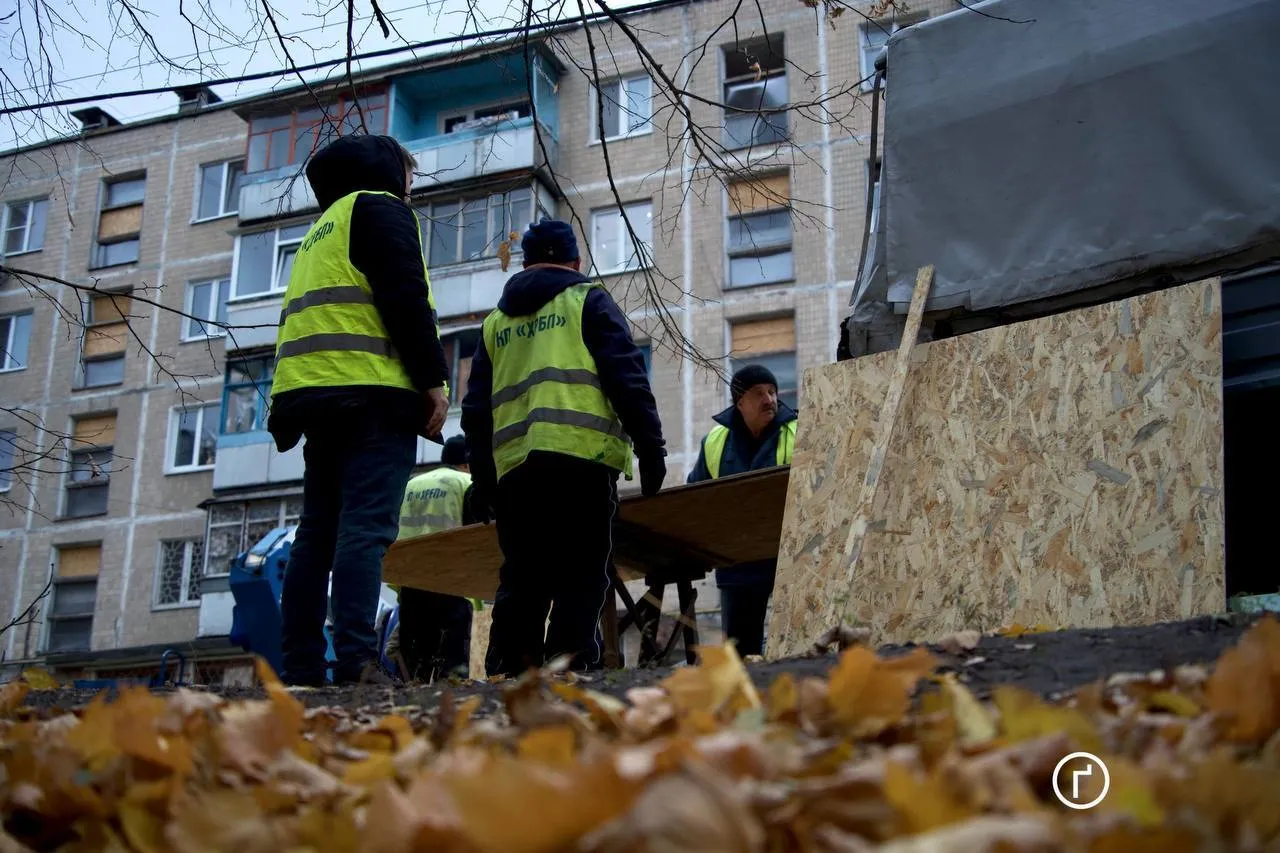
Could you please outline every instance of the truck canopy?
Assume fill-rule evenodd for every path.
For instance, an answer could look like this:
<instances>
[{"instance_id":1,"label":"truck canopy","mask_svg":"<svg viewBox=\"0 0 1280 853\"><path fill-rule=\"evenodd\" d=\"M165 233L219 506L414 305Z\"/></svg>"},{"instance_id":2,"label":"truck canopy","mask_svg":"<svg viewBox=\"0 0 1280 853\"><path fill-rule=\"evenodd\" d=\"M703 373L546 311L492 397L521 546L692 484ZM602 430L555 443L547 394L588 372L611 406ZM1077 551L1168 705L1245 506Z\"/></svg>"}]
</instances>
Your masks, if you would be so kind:
<instances>
[{"instance_id":1,"label":"truck canopy","mask_svg":"<svg viewBox=\"0 0 1280 853\"><path fill-rule=\"evenodd\" d=\"M862 277L851 301L854 309L879 303L904 313L918 267L935 264L937 277L927 309L981 310L1059 295L1120 280L1171 275L1178 280L1235 270L1280 257L1280 2L1265 0L993 0L900 30L887 42L884 143L880 205Z\"/></svg>"}]
</instances>

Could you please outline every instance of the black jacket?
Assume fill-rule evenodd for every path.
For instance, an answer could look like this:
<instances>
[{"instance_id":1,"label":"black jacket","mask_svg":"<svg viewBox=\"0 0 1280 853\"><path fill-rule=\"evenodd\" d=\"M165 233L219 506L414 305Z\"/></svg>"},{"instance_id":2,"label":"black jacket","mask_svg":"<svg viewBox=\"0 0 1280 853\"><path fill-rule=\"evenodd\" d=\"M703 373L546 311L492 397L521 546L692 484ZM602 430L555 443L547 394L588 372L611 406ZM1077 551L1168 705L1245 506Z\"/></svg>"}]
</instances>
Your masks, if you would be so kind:
<instances>
[{"instance_id":1,"label":"black jacket","mask_svg":"<svg viewBox=\"0 0 1280 853\"><path fill-rule=\"evenodd\" d=\"M335 423L380 420L384 425L416 432L425 425L426 409L421 393L445 383L449 372L427 295L426 275L416 214L403 200L405 173L393 140L386 136L353 135L341 138L318 152L307 167L307 176L322 211L337 200L358 190L385 191L396 197L361 195L353 206L350 228L349 260L367 278L377 308L396 351L418 392L379 386L351 386L290 390L273 398L268 426L281 452L291 449L308 429Z\"/></svg>"},{"instance_id":2,"label":"black jacket","mask_svg":"<svg viewBox=\"0 0 1280 853\"><path fill-rule=\"evenodd\" d=\"M631 337L628 320L604 288L593 288L583 303L582 332L585 345L594 360L603 391L631 439L637 456L643 459L666 455L660 420L642 354ZM472 477L478 492L491 497L498 478L492 455L492 364L482 338L478 343L471 366L467 392L462 401L462 428L465 434ZM506 284L497 308L511 316L531 315L568 287L590 280L570 268L539 264L516 273Z\"/></svg>"}]
</instances>

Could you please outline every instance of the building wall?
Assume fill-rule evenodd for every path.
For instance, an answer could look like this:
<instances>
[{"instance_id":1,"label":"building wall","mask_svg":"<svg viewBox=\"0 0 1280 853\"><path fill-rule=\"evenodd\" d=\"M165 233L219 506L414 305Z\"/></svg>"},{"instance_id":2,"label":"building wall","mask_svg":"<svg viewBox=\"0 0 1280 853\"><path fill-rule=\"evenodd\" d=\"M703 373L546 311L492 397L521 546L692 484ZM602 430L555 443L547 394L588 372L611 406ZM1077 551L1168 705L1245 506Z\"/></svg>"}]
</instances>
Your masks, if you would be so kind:
<instances>
[{"instance_id":1,"label":"building wall","mask_svg":"<svg viewBox=\"0 0 1280 853\"><path fill-rule=\"evenodd\" d=\"M54 570L59 546L102 543L91 643L94 650L187 640L195 635L196 611L192 606L153 609L160 538L195 539L204 535L205 513L196 506L210 494L210 472L167 474L171 408L220 398L223 344L218 339L183 343L181 318L189 280L230 274L233 218L193 223L200 164L243 156L245 124L231 111L219 110L12 154L0 160L4 202L39 196L50 198L42 251L5 259L8 264L99 289L133 288L123 384L84 390L76 386L83 331L78 321L80 294L70 287L41 283L48 296L35 296L13 280L0 286L0 314L27 307L34 313L27 369L0 374L1 429L16 427L27 441L39 441L52 454L31 477L32 490L18 483L5 496L10 512L0 512L0 568L5 578L0 600L5 621L38 595ZM80 519L62 519L67 465L59 437L71 431L74 417L115 411L117 418L106 515ZM103 178L143 171L146 175L138 262L105 270L90 270ZM45 625L30 634L12 632L0 642L0 650L10 659L31 656L43 648ZM12 410L20 407L47 428L38 433Z\"/></svg>"}]
</instances>

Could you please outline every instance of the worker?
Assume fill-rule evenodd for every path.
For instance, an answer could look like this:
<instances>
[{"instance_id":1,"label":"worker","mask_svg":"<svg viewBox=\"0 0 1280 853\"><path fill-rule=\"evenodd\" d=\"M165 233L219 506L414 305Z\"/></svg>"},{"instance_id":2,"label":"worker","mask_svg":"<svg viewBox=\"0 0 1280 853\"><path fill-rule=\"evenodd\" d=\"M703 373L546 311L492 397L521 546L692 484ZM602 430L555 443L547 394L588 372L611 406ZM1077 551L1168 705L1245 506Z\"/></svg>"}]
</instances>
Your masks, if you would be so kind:
<instances>
[{"instance_id":1,"label":"worker","mask_svg":"<svg viewBox=\"0 0 1280 853\"><path fill-rule=\"evenodd\" d=\"M734 373L730 385L732 405L713 417L716 424L703 439L698 459L686 482L693 483L783 465L789 465L796 435L796 412L778 397L777 382L772 372L762 365L746 365ZM765 618L776 575L776 558L716 568L716 581L721 597L722 628L727 639L732 639L741 655L763 655Z\"/></svg>"},{"instance_id":2,"label":"worker","mask_svg":"<svg viewBox=\"0 0 1280 853\"><path fill-rule=\"evenodd\" d=\"M643 355L632 339L628 320L603 286L582 275L577 241L569 223L546 219L529 227L522 238L523 269L508 279L496 309L485 319L462 406L462 422L478 500L492 504L503 558L486 660L487 675L513 675L567 653L575 670L599 669L603 660L599 618L611 595L612 526L617 510L617 482L620 472L631 480L633 452L638 458L642 493L657 493L666 475L665 442Z\"/></svg>"},{"instance_id":3,"label":"worker","mask_svg":"<svg viewBox=\"0 0 1280 853\"><path fill-rule=\"evenodd\" d=\"M431 682L452 676L468 678L469 671L472 612L481 608L481 601L412 588L399 589L398 644L410 679ZM460 434L446 440L441 455L441 466L417 476L409 481L402 504L398 540L421 536L481 521L472 507L474 491L466 459L465 439Z\"/></svg>"},{"instance_id":4,"label":"worker","mask_svg":"<svg viewBox=\"0 0 1280 853\"><path fill-rule=\"evenodd\" d=\"M281 599L283 679L290 684L316 685L324 682L326 644L323 630L331 572L335 683L392 683L379 662L375 625L384 553L398 533L400 504L415 462L419 434L438 442L448 407L447 367L425 265L417 216L407 202L415 161L392 136L343 136L314 154L305 171L322 213L299 244L283 301L272 384L269 429L280 452L288 451L304 439L303 508L286 568Z\"/></svg>"}]
</instances>

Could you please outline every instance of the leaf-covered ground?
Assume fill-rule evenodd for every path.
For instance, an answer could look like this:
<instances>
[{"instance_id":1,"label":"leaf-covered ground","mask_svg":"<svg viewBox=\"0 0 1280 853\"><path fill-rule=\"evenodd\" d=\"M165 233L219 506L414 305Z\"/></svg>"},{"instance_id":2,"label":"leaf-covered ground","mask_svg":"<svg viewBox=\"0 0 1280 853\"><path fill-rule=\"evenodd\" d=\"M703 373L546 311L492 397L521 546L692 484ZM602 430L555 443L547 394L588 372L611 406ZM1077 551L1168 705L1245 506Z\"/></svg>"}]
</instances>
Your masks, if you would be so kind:
<instances>
[{"instance_id":1,"label":"leaf-covered ground","mask_svg":"<svg viewBox=\"0 0 1280 853\"><path fill-rule=\"evenodd\" d=\"M933 648L871 650L846 631L826 656L744 666L729 648L707 648L696 667L578 679L553 667L509 683L392 691L289 691L260 666L266 690L230 697L189 690L158 694L134 688L69 711L82 697L17 681L0 688L0 853L23 849L233 851L575 851L606 853L653 851L1007 851L1280 850L1280 621L1206 620L1155 627L983 637L962 633ZM1052 794L1054 767L1077 749L1097 754L1109 768L1108 794L1094 810L1068 810ZM1100 791L1097 774L1084 780L1084 796Z\"/></svg>"}]
</instances>

